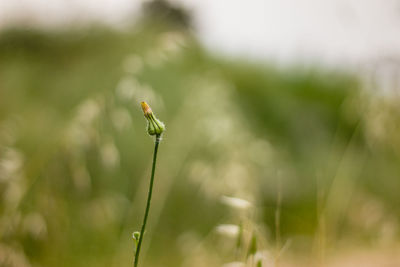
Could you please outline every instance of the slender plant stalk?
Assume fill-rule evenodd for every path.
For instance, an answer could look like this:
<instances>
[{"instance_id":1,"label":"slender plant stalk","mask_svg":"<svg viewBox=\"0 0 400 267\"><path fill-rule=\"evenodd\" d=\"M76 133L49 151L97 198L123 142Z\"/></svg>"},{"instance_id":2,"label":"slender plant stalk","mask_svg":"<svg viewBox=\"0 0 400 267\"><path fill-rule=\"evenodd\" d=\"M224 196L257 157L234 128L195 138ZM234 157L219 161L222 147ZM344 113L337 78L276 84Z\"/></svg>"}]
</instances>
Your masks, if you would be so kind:
<instances>
[{"instance_id":1,"label":"slender plant stalk","mask_svg":"<svg viewBox=\"0 0 400 267\"><path fill-rule=\"evenodd\" d=\"M161 140L161 135L165 129L165 125L155 117L149 105L145 102L141 102L141 106L145 117L147 120L147 131L150 136L155 136L155 142L153 158L152 168L150 181L148 194L146 207L143 222L141 229L140 234L136 232L133 233L133 237L137 243L134 262L134 267L138 266L139 259L141 247L144 236L145 231L148 217L150 208L152 195L157 156L158 148L159 144Z\"/></svg>"},{"instance_id":2,"label":"slender plant stalk","mask_svg":"<svg viewBox=\"0 0 400 267\"><path fill-rule=\"evenodd\" d=\"M281 232L280 228L281 224L281 211L282 195L282 191L281 176L282 175L278 174L277 181L277 194L276 203L275 220L276 240L276 251L275 262L275 266L278 267L280 266L280 255L282 251L281 242Z\"/></svg>"},{"instance_id":3,"label":"slender plant stalk","mask_svg":"<svg viewBox=\"0 0 400 267\"><path fill-rule=\"evenodd\" d=\"M147 202L143 223L141 228L139 241L137 247L135 255L134 266L135 267L139 266L138 265L141 246L143 239L149 212L151 203L152 191L153 189L154 177L156 165L157 156L158 148L160 141L161 140L160 135L157 135L155 141L154 151L153 158L152 169L149 187Z\"/></svg>"}]
</instances>

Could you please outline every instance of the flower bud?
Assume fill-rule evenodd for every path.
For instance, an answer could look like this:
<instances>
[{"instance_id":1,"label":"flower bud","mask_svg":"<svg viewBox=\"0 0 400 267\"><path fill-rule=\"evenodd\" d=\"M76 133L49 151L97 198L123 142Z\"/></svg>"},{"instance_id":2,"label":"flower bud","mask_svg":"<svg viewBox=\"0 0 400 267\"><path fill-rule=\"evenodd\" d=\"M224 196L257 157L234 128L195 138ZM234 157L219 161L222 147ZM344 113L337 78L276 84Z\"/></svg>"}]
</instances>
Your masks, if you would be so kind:
<instances>
[{"instance_id":1,"label":"flower bud","mask_svg":"<svg viewBox=\"0 0 400 267\"><path fill-rule=\"evenodd\" d=\"M148 122L147 130L150 136L151 135L155 135L160 136L163 132L165 130L165 126L164 123L163 123L155 117L149 105L145 102L141 102L141 105L144 115Z\"/></svg>"},{"instance_id":2,"label":"flower bud","mask_svg":"<svg viewBox=\"0 0 400 267\"><path fill-rule=\"evenodd\" d=\"M132 233L132 237L134 241L135 246L134 249L136 251L139 241L140 237L140 232L136 231Z\"/></svg>"},{"instance_id":3,"label":"flower bud","mask_svg":"<svg viewBox=\"0 0 400 267\"><path fill-rule=\"evenodd\" d=\"M140 232L136 231L134 233L133 231L132 238L137 242L138 242L140 238Z\"/></svg>"}]
</instances>

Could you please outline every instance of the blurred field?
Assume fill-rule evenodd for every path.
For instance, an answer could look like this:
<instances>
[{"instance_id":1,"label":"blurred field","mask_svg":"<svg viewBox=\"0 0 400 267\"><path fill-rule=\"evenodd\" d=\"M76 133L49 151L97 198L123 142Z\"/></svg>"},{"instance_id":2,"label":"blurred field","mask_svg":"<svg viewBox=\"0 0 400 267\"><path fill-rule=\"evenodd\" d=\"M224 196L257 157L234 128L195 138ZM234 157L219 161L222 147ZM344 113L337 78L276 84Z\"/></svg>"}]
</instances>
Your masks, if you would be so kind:
<instances>
[{"instance_id":1,"label":"blurred field","mask_svg":"<svg viewBox=\"0 0 400 267\"><path fill-rule=\"evenodd\" d=\"M388 96L369 90L352 74L315 67L296 66L285 68L220 58L204 51L190 32L178 26L144 22L124 33L98 27L84 30L67 30L55 33L14 29L3 32L0 38L0 266L32 266L132 266L133 256L132 232L140 229L151 163L152 139L146 135L145 122L138 103L143 100L149 102L158 117L166 123L167 131L161 144L149 227L144 243L143 266L219 266L246 258L250 236L257 236L257 256L266 266L400 266L399 239L400 138L399 99L394 95ZM238 229L230 224L243 226L243 238L240 248L236 249ZM249 202L238 202L236 197Z\"/></svg>"}]
</instances>

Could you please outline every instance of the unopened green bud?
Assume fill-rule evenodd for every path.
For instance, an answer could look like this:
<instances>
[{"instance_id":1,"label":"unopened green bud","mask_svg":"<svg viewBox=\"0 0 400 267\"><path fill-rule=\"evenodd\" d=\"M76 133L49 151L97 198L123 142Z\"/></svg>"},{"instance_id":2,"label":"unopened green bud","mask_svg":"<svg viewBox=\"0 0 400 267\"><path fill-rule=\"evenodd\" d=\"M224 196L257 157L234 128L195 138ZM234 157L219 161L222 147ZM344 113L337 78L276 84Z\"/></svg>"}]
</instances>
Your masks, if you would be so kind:
<instances>
[{"instance_id":1,"label":"unopened green bud","mask_svg":"<svg viewBox=\"0 0 400 267\"><path fill-rule=\"evenodd\" d=\"M134 233L133 231L132 237L136 242L139 241L140 237L140 232L136 231Z\"/></svg>"},{"instance_id":2,"label":"unopened green bud","mask_svg":"<svg viewBox=\"0 0 400 267\"><path fill-rule=\"evenodd\" d=\"M136 251L139 241L140 237L140 232L136 231L134 233L133 231L132 237L134 241L134 250Z\"/></svg>"},{"instance_id":3,"label":"unopened green bud","mask_svg":"<svg viewBox=\"0 0 400 267\"><path fill-rule=\"evenodd\" d=\"M141 102L141 106L143 110L145 118L147 119L148 123L147 130L150 136L151 135L155 135L160 136L163 132L165 130L165 126L164 123L157 119L154 115L149 105L145 102Z\"/></svg>"}]
</instances>

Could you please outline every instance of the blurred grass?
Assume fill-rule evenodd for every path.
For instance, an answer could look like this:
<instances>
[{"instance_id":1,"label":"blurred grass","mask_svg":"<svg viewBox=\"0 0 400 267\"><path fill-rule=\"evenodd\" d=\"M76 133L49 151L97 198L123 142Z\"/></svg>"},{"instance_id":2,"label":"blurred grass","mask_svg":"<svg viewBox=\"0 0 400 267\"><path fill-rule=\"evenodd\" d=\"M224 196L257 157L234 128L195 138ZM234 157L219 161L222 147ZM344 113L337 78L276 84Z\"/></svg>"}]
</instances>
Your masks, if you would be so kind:
<instances>
[{"instance_id":1,"label":"blurred grass","mask_svg":"<svg viewBox=\"0 0 400 267\"><path fill-rule=\"evenodd\" d=\"M283 199L281 227L283 239L292 239L292 248L312 257L316 239L323 234L333 248L340 239L368 242L397 242L399 170L398 99L385 99L364 90L356 77L339 71L299 67L281 69L271 66L210 56L189 33L180 28L144 23L129 31L121 32L95 27L89 30L67 30L55 33L12 29L0 35L0 226L1 245L15 251L16 257L27 258L26 266L131 266L133 254L132 232L139 229L142 216L151 157L151 139L146 136L145 122L139 109L139 101L147 100L167 126L167 132L160 148L160 165L155 184L154 210L150 217L149 239L145 241L152 251L143 258L146 266L209 266L219 242L211 242L215 225L226 222L238 223L239 218L219 202L222 195L242 197L253 202L257 212L251 219L263 229L265 243L272 247L275 239L274 213L278 177L282 180ZM203 255L198 262L191 254L203 245L210 254ZM326 221L327 233L318 231L322 215ZM8 266L25 266L11 262Z\"/></svg>"}]
</instances>

